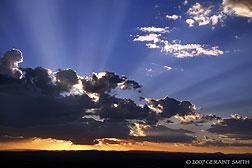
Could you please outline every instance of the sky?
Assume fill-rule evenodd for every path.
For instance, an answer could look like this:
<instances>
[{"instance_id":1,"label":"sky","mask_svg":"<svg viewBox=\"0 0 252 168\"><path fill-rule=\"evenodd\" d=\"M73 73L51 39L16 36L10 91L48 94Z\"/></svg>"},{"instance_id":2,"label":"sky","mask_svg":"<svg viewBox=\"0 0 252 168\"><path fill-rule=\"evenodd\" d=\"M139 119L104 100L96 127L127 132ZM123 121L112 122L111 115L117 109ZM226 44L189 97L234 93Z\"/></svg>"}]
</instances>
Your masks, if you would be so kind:
<instances>
[{"instance_id":1,"label":"sky","mask_svg":"<svg viewBox=\"0 0 252 168\"><path fill-rule=\"evenodd\" d=\"M251 55L252 29L252 0L226 0L210 1L180 0L174 1L158 0L6 0L0 0L0 133L0 150L20 149L73 150L95 149L100 150L141 150L197 152L252 153L252 77L252 59Z\"/></svg>"}]
</instances>

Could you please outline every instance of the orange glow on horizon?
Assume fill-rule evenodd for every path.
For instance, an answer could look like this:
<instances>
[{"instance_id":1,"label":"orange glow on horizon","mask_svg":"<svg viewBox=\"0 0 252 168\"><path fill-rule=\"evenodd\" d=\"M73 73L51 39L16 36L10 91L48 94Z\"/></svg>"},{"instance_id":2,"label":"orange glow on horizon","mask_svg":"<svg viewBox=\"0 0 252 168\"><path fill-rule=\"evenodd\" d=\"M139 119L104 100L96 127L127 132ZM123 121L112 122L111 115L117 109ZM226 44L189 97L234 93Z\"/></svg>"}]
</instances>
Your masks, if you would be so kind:
<instances>
[{"instance_id":1,"label":"orange glow on horizon","mask_svg":"<svg viewBox=\"0 0 252 168\"><path fill-rule=\"evenodd\" d=\"M32 139L24 141L0 143L0 150L102 150L109 151L113 150L118 151L127 151L131 150L150 151L155 151L178 152L183 152L206 153L214 153L218 152L227 153L251 153L252 149L251 147L213 147L215 146L207 147L198 147L180 143L163 143L141 142L135 142L131 140L122 140L114 138L109 138L97 139L98 144L92 145L76 145L69 141L52 139L52 138L43 139L41 138L32 138Z\"/></svg>"}]
</instances>

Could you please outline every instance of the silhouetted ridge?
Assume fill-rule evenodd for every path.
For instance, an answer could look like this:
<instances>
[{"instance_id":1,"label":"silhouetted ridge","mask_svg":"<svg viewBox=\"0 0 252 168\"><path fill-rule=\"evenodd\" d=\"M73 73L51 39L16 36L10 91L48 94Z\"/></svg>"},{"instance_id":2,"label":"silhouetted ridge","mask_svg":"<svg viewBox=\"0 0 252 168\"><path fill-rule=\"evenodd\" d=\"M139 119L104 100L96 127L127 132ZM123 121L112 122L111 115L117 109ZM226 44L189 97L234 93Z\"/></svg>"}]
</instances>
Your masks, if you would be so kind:
<instances>
[{"instance_id":1,"label":"silhouetted ridge","mask_svg":"<svg viewBox=\"0 0 252 168\"><path fill-rule=\"evenodd\" d=\"M166 168L175 166L190 167L214 167L212 166L221 167L241 167L252 166L247 164L239 165L224 164L220 165L198 165L186 164L187 159L188 160L246 160L252 163L252 154L233 154L211 153L190 153L168 152L135 151L127 151L123 152L115 151L98 151L92 150L94 151L25 151L21 152L7 151L1 151L0 156L1 164L6 165L10 167L27 167L25 168L33 167L44 167L49 168L54 167L58 167L62 168L71 167L77 168L82 167L115 167L119 168L123 167L127 167L131 168L140 167L148 168L153 167L164 167Z\"/></svg>"}]
</instances>

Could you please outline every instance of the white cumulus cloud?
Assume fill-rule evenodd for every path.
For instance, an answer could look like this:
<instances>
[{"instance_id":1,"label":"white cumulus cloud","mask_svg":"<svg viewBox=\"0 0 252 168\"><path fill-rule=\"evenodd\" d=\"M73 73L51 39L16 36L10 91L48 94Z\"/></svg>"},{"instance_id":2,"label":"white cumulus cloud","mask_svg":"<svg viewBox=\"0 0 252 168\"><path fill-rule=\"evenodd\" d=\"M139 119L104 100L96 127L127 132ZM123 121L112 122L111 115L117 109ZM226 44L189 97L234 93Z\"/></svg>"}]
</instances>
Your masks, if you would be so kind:
<instances>
[{"instance_id":1,"label":"white cumulus cloud","mask_svg":"<svg viewBox=\"0 0 252 168\"><path fill-rule=\"evenodd\" d=\"M187 5L188 4L188 0L185 0L183 3L183 5Z\"/></svg>"},{"instance_id":2,"label":"white cumulus cloud","mask_svg":"<svg viewBox=\"0 0 252 168\"><path fill-rule=\"evenodd\" d=\"M178 15L172 14L174 15L166 15L166 18L169 19L178 20L176 19L181 19L182 17Z\"/></svg>"},{"instance_id":3,"label":"white cumulus cloud","mask_svg":"<svg viewBox=\"0 0 252 168\"><path fill-rule=\"evenodd\" d=\"M148 48L161 48L161 52L172 54L176 57L179 58L192 57L202 55L216 56L220 55L224 53L222 50L220 50L218 46L209 47L205 45L199 44L181 44L181 40L180 43L174 43L174 39L173 41L172 39L173 43L170 43L166 40L161 40L160 38L161 34L150 34L143 36L139 36L132 41L149 42L145 44ZM168 67L165 69L170 70ZM152 42L154 43L149 43Z\"/></svg>"},{"instance_id":4,"label":"white cumulus cloud","mask_svg":"<svg viewBox=\"0 0 252 168\"><path fill-rule=\"evenodd\" d=\"M164 45L162 48L163 53L164 52L173 54L175 57L179 58L192 57L202 55L217 56L224 53L222 50L220 50L218 46L214 46L214 47L207 48L203 45L199 44L172 44L167 41L163 41Z\"/></svg>"},{"instance_id":5,"label":"white cumulus cloud","mask_svg":"<svg viewBox=\"0 0 252 168\"><path fill-rule=\"evenodd\" d=\"M168 66L164 66L162 67L168 71L172 69L172 67Z\"/></svg>"},{"instance_id":6,"label":"white cumulus cloud","mask_svg":"<svg viewBox=\"0 0 252 168\"><path fill-rule=\"evenodd\" d=\"M153 27L145 27L137 28L140 30L144 32L148 32L159 33L169 33L170 32L169 27L159 28L161 27L157 27L151 26Z\"/></svg>"},{"instance_id":7,"label":"white cumulus cloud","mask_svg":"<svg viewBox=\"0 0 252 168\"><path fill-rule=\"evenodd\" d=\"M154 41L152 42L156 43L161 40L158 38L162 35L160 34L154 34L153 33L146 35L142 36L138 36L136 39L135 37L133 41L142 41L140 42L149 41Z\"/></svg>"},{"instance_id":8,"label":"white cumulus cloud","mask_svg":"<svg viewBox=\"0 0 252 168\"><path fill-rule=\"evenodd\" d=\"M160 46L154 43L155 44L149 43L148 43L145 45L149 48L160 48Z\"/></svg>"},{"instance_id":9,"label":"white cumulus cloud","mask_svg":"<svg viewBox=\"0 0 252 168\"><path fill-rule=\"evenodd\" d=\"M212 8L215 6L204 6L198 2L193 5L193 6L188 9L187 13L190 17L190 19L187 19L186 22L188 23L189 27L192 27L196 21L197 24L198 22L198 26L201 26L210 24L215 25L220 21L222 22L225 16L224 12L220 11L219 10L216 14L212 14Z\"/></svg>"},{"instance_id":10,"label":"white cumulus cloud","mask_svg":"<svg viewBox=\"0 0 252 168\"><path fill-rule=\"evenodd\" d=\"M187 19L186 22L189 26L189 27L193 27L193 24L196 22L192 19Z\"/></svg>"}]
</instances>

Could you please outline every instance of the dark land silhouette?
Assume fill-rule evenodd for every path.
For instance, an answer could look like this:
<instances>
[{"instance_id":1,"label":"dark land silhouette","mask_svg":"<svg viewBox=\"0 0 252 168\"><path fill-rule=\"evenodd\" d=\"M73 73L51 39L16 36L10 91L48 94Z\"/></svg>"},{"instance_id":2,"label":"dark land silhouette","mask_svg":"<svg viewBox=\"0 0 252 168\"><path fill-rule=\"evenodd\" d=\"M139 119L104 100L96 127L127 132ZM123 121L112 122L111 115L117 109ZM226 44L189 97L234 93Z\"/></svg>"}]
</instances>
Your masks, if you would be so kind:
<instances>
[{"instance_id":1,"label":"dark land silhouette","mask_svg":"<svg viewBox=\"0 0 252 168\"><path fill-rule=\"evenodd\" d=\"M179 168L190 167L236 167L234 168L243 167L252 167L252 154L233 154L211 153L187 153L165 152L137 151L127 151L123 152L115 151L0 151L0 159L2 167L9 167L32 168L42 167L45 168L77 168L106 167L110 168L113 167L122 168L126 167L131 168L164 168L175 167Z\"/></svg>"}]
</instances>

